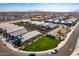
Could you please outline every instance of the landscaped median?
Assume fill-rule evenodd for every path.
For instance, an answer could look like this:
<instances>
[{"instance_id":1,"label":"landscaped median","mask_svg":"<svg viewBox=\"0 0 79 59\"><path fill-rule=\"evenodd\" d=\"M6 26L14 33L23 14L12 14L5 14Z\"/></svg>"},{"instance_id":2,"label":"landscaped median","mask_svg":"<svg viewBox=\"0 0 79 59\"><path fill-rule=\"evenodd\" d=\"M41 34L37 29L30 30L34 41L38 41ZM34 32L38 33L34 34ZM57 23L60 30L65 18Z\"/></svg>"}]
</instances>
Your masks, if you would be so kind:
<instances>
[{"instance_id":1,"label":"landscaped median","mask_svg":"<svg viewBox=\"0 0 79 59\"><path fill-rule=\"evenodd\" d=\"M22 50L27 51L43 51L51 49L56 48L60 42L60 41L54 38L47 35L43 36L36 41L31 43L30 45L26 45L24 49Z\"/></svg>"}]
</instances>

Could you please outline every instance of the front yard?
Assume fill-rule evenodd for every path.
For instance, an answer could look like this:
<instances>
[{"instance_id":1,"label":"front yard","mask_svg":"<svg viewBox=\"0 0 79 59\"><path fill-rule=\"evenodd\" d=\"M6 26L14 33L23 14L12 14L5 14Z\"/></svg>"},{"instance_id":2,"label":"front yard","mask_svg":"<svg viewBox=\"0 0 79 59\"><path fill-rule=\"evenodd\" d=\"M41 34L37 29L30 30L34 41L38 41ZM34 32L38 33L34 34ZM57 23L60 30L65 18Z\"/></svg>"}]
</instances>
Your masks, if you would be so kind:
<instances>
[{"instance_id":1,"label":"front yard","mask_svg":"<svg viewBox=\"0 0 79 59\"><path fill-rule=\"evenodd\" d=\"M60 42L61 41L56 40L58 39L53 39L53 38L46 35L47 36L43 36L36 41L31 43L30 45L24 46L26 47L22 50L27 51L43 51L51 49L56 48Z\"/></svg>"}]
</instances>

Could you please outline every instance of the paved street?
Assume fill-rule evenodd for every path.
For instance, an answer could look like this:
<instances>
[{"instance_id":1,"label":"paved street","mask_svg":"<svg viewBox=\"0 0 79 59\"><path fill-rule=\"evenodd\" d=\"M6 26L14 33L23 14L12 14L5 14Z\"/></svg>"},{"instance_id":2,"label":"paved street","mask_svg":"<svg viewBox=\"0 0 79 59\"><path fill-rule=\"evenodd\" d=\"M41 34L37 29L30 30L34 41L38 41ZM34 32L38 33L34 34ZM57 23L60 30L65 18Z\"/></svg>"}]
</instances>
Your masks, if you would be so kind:
<instances>
[{"instance_id":1,"label":"paved street","mask_svg":"<svg viewBox=\"0 0 79 59\"><path fill-rule=\"evenodd\" d=\"M24 22L30 21L30 19L24 19L20 20L14 20L10 21L0 22L1 23L14 23L23 21Z\"/></svg>"},{"instance_id":2,"label":"paved street","mask_svg":"<svg viewBox=\"0 0 79 59\"><path fill-rule=\"evenodd\" d=\"M5 45L2 41L0 36L0 56L19 56L24 55L22 53L14 51L6 46Z\"/></svg>"}]
</instances>

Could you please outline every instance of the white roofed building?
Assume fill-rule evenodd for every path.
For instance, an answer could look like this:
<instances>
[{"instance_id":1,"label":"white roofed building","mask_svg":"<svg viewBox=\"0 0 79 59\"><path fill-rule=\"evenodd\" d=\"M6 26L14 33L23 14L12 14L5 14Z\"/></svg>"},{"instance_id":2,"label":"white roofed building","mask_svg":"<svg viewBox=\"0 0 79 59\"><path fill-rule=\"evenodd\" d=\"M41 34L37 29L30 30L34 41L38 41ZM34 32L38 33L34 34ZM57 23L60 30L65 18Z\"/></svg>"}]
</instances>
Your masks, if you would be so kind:
<instances>
[{"instance_id":1,"label":"white roofed building","mask_svg":"<svg viewBox=\"0 0 79 59\"><path fill-rule=\"evenodd\" d=\"M33 31L32 31L22 35L22 39L23 37L22 42L23 42L36 36L40 34L42 34L36 30L35 30Z\"/></svg>"},{"instance_id":2,"label":"white roofed building","mask_svg":"<svg viewBox=\"0 0 79 59\"><path fill-rule=\"evenodd\" d=\"M9 34L13 36L18 36L24 34L28 32L26 29L22 29L11 33Z\"/></svg>"},{"instance_id":3,"label":"white roofed building","mask_svg":"<svg viewBox=\"0 0 79 59\"><path fill-rule=\"evenodd\" d=\"M57 25L58 24L48 23L44 23L40 25L43 26L45 28L51 28L51 29L56 27Z\"/></svg>"},{"instance_id":4,"label":"white roofed building","mask_svg":"<svg viewBox=\"0 0 79 59\"><path fill-rule=\"evenodd\" d=\"M78 18L70 18L69 21L75 22L77 19Z\"/></svg>"},{"instance_id":5,"label":"white roofed building","mask_svg":"<svg viewBox=\"0 0 79 59\"><path fill-rule=\"evenodd\" d=\"M40 25L44 23L42 20L42 22L40 21L31 21L32 24Z\"/></svg>"},{"instance_id":6,"label":"white roofed building","mask_svg":"<svg viewBox=\"0 0 79 59\"><path fill-rule=\"evenodd\" d=\"M8 33L14 32L25 28L23 26L19 26L14 24L5 23L1 23L3 24L0 24L0 28L5 29L3 30L7 30L7 34Z\"/></svg>"},{"instance_id":7,"label":"white roofed building","mask_svg":"<svg viewBox=\"0 0 79 59\"><path fill-rule=\"evenodd\" d=\"M47 33L48 35L55 36L55 38L58 34L58 33L51 31Z\"/></svg>"}]
</instances>

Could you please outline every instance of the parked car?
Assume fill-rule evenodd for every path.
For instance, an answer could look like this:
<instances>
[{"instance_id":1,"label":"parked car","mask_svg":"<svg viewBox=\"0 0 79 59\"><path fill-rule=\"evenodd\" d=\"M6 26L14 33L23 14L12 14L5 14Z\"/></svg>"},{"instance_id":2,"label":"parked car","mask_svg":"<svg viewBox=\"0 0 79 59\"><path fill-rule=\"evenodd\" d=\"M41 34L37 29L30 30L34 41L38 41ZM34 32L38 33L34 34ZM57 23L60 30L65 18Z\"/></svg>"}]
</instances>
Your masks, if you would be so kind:
<instances>
[{"instance_id":1,"label":"parked car","mask_svg":"<svg viewBox=\"0 0 79 59\"><path fill-rule=\"evenodd\" d=\"M59 52L59 51L60 50L56 49L52 51L51 54L55 54Z\"/></svg>"},{"instance_id":2,"label":"parked car","mask_svg":"<svg viewBox=\"0 0 79 59\"><path fill-rule=\"evenodd\" d=\"M27 56L36 56L36 54L32 53Z\"/></svg>"}]
</instances>

